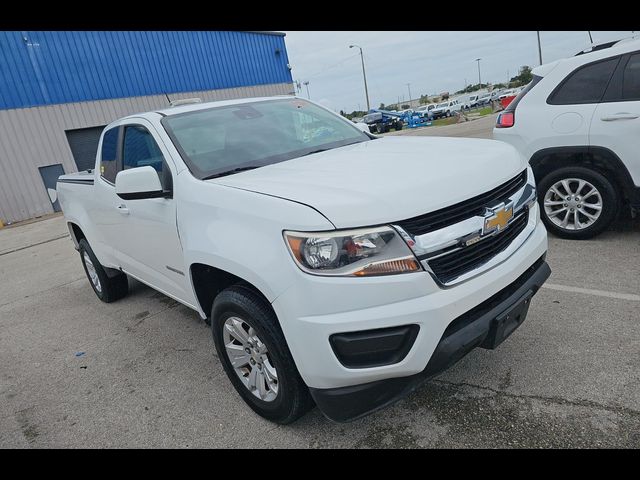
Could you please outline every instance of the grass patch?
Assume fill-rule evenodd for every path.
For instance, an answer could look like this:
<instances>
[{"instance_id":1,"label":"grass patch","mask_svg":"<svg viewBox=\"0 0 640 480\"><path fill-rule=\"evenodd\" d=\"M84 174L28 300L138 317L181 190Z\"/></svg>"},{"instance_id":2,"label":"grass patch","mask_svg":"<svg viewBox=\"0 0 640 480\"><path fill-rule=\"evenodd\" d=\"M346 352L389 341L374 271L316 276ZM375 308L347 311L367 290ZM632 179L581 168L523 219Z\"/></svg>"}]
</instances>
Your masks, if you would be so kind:
<instances>
[{"instance_id":1,"label":"grass patch","mask_svg":"<svg viewBox=\"0 0 640 480\"><path fill-rule=\"evenodd\" d=\"M444 126L453 124L457 123L457 119L456 115L448 118L442 118L432 121L432 126Z\"/></svg>"},{"instance_id":2,"label":"grass patch","mask_svg":"<svg viewBox=\"0 0 640 480\"><path fill-rule=\"evenodd\" d=\"M477 113L481 116L487 115L492 113L493 111L492 107L488 106L479 110Z\"/></svg>"}]
</instances>

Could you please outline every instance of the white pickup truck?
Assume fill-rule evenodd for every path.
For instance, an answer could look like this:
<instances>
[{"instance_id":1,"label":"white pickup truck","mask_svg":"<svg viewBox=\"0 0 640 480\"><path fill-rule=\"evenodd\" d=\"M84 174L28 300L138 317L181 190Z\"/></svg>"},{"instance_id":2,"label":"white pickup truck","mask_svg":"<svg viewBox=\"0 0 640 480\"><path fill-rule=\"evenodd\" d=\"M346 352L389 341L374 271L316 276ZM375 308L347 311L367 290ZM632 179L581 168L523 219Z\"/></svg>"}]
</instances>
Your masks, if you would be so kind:
<instances>
[{"instance_id":1,"label":"white pickup truck","mask_svg":"<svg viewBox=\"0 0 640 480\"><path fill-rule=\"evenodd\" d=\"M551 273L546 261L547 233L539 218L534 177L524 158L511 145L491 140L408 137L377 137L317 104L295 97L274 97L177 106L122 118L106 126L99 143L95 171L60 176L56 188L71 234L94 292L105 303L127 295L129 275L197 311L211 325L218 356L238 393L255 412L277 423L291 423L315 404L333 421L350 421L392 403L478 347L494 348L522 324L532 297Z\"/></svg>"}]
</instances>

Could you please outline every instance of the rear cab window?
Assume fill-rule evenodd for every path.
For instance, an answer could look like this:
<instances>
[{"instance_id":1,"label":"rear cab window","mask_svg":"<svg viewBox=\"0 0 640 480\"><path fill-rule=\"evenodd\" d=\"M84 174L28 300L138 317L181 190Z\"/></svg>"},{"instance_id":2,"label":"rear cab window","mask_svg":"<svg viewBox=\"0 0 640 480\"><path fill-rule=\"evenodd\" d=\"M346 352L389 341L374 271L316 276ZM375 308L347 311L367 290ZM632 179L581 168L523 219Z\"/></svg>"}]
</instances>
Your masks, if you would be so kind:
<instances>
[{"instance_id":1,"label":"rear cab window","mask_svg":"<svg viewBox=\"0 0 640 480\"><path fill-rule=\"evenodd\" d=\"M103 136L101 153L100 174L107 182L114 184L116 175L118 170L117 167L117 151L119 127L115 127L106 131Z\"/></svg>"}]
</instances>

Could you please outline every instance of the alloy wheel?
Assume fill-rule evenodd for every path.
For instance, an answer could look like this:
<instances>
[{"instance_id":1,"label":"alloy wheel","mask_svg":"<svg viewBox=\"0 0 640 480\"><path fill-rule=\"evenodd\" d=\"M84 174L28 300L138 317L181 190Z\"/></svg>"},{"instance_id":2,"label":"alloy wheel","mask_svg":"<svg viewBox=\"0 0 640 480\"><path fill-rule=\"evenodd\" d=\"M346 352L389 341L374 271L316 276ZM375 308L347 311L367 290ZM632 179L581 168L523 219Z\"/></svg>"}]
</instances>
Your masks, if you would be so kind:
<instances>
[{"instance_id":1,"label":"alloy wheel","mask_svg":"<svg viewBox=\"0 0 640 480\"><path fill-rule=\"evenodd\" d=\"M255 396L261 400L268 402L274 401L278 393L278 375L276 369L271 360L267 347L261 340L252 326L243 319L235 316L226 319L223 328L223 340L227 356L234 370L246 388Z\"/></svg>"},{"instance_id":2,"label":"alloy wheel","mask_svg":"<svg viewBox=\"0 0 640 480\"><path fill-rule=\"evenodd\" d=\"M587 181L579 178L568 178L559 181L552 185L544 195L543 204L546 217L555 225L566 230L583 230L593 225L600 217L603 206L602 195L594 185Z\"/></svg>"},{"instance_id":3,"label":"alloy wheel","mask_svg":"<svg viewBox=\"0 0 640 480\"><path fill-rule=\"evenodd\" d=\"M95 288L97 292L101 293L102 291L100 280L97 274L95 267L92 262L87 252L84 250L83 256L83 260L85 264L90 280Z\"/></svg>"}]
</instances>

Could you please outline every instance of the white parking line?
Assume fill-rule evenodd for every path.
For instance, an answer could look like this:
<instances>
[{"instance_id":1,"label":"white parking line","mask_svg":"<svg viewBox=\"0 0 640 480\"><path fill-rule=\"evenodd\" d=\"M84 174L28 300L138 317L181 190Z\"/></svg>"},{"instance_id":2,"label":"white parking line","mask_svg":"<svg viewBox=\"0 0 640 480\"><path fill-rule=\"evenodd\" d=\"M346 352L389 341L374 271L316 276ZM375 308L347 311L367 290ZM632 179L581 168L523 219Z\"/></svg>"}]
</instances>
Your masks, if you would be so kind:
<instances>
[{"instance_id":1,"label":"white parking line","mask_svg":"<svg viewBox=\"0 0 640 480\"><path fill-rule=\"evenodd\" d=\"M618 299L634 301L640 302L640 295L625 293L612 292L593 289L589 289L546 283L542 287L548 289L568 292L579 293Z\"/></svg>"}]
</instances>

